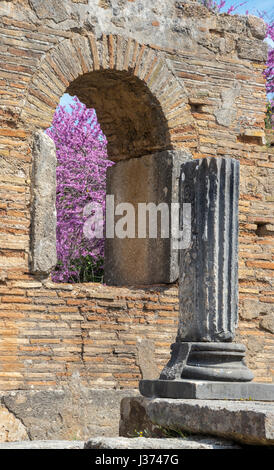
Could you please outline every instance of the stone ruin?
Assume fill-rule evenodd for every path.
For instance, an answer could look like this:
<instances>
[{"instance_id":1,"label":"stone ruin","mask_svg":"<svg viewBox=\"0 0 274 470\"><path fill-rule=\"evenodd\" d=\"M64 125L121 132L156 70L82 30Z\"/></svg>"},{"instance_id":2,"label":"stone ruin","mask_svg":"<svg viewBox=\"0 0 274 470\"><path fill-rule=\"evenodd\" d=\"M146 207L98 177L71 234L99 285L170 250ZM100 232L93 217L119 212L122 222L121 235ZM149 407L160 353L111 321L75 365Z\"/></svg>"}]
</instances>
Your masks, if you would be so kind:
<instances>
[{"instance_id":1,"label":"stone ruin","mask_svg":"<svg viewBox=\"0 0 274 470\"><path fill-rule=\"evenodd\" d=\"M206 379L215 382L215 365L225 358L222 380L234 372L242 381L255 377L249 385L264 382L268 387L273 380L273 298L272 294L273 200L273 149L267 144L264 123L266 95L262 73L267 54L264 22L256 17L216 15L194 1L159 0L156 5L142 0L48 0L15 0L0 2L1 67L0 190L0 311L1 321L0 340L1 440L15 439L16 433L31 439L85 439L97 435L111 436L118 433L120 399L138 395L139 379L145 388L159 383L163 391L163 381L200 380L213 355L215 363ZM50 272L56 261L55 236L55 176L56 156L52 143L43 131L50 126L55 109L64 91L76 96L88 106L95 108L102 128L107 137L109 157L117 163L109 173L108 190L120 200L133 203L165 201L168 205L178 200L180 171L182 163L190 181L193 167L199 168L201 191L195 192L195 181L191 182L189 194L180 193L180 202L196 194L198 230L203 228L204 193L207 181L220 171L220 179L216 179L217 200L212 196L212 220L207 227L214 235L207 247L199 230L199 253L194 264L196 246L179 261L168 240L151 239L108 240L106 246L106 285L86 284L56 284L51 281ZM239 268L237 277L237 194L239 189ZM167 367L170 343L175 344L171 361ZM208 275L208 282L203 289L200 280ZM210 176L204 167L211 158ZM224 256L216 257L216 246ZM242 385L238 395L247 394ZM228 186L232 174L235 182Z\"/></svg>"}]
</instances>

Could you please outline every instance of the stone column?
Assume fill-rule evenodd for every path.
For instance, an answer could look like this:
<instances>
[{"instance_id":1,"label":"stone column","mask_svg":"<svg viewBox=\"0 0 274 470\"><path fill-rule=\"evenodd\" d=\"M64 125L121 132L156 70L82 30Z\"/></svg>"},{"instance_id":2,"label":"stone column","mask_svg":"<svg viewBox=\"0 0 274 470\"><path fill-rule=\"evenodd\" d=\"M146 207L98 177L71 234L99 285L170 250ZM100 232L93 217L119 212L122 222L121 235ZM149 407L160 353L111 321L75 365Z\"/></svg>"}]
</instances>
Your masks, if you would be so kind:
<instances>
[{"instance_id":1,"label":"stone column","mask_svg":"<svg viewBox=\"0 0 274 470\"><path fill-rule=\"evenodd\" d=\"M160 381L203 380L237 382L246 382L252 380L253 374L246 366L244 360L245 348L242 344L232 343L238 321L238 208L239 186L239 164L236 160L228 158L207 158L186 162L181 167L179 203L182 209L184 203L191 203L191 240L188 247L180 251L179 272L179 291L180 309L178 333L176 343L171 346L172 352L170 361L160 375ZM180 225L181 230L184 224L183 216Z\"/></svg>"},{"instance_id":2,"label":"stone column","mask_svg":"<svg viewBox=\"0 0 274 470\"><path fill-rule=\"evenodd\" d=\"M181 250L180 257L180 288L179 292L180 300L180 312L178 336L177 341L206 342L223 342L232 341L238 321L238 206L239 180L239 164L236 160L223 158L212 158L193 161L183 164L181 170L180 204L191 203L192 214L191 221L191 243L187 249Z\"/></svg>"}]
</instances>

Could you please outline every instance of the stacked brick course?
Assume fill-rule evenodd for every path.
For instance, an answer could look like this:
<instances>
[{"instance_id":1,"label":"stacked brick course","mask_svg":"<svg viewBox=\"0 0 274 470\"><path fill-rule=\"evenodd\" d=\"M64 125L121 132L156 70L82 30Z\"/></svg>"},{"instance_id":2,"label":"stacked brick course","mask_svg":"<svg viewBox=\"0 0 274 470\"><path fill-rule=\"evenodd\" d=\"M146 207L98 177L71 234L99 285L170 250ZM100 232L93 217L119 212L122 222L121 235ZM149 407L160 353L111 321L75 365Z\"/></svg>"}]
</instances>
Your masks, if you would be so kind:
<instances>
[{"instance_id":1,"label":"stacked brick course","mask_svg":"<svg viewBox=\"0 0 274 470\"><path fill-rule=\"evenodd\" d=\"M175 287L162 286L144 289L114 288L93 284L83 284L77 287L63 284L57 286L49 281L41 282L34 281L30 276L17 276L21 279L8 282L9 287L1 288L1 336L5 339L1 343L1 389L50 387L65 384L74 371L80 373L83 384L101 388L137 388L140 371L138 349L138 341L146 338L154 343L154 352L156 361L163 366L170 343L176 333L178 312L177 291ZM154 357L147 358L147 361L153 363Z\"/></svg>"},{"instance_id":2,"label":"stacked brick course","mask_svg":"<svg viewBox=\"0 0 274 470\"><path fill-rule=\"evenodd\" d=\"M262 22L253 18L218 16L191 2L159 1L154 9L137 0L120 2L120 14L115 14L116 1L92 2L65 1L61 10L56 1L43 2L33 0L29 2L1 2L0 87L1 100L0 111L0 215L0 390L56 387L68 382L73 373L79 373L83 384L96 388L136 388L140 377L147 374L139 343L145 339L151 343L152 356L144 359L160 368L168 361L170 343L176 338L178 313L177 286L115 287L90 284L74 286L54 283L30 272L31 178L33 132L49 127L56 106L67 87L88 105L95 106L110 143L110 154L116 159L138 156L169 148L188 148L196 159L208 156L231 156L241 161L239 282L240 286L240 319L237 339L247 345L247 363L255 374L255 380L269 382L273 380L273 252L273 172L274 162L273 149L265 145L264 134L265 90L262 74L266 51L263 40L264 28ZM104 98L108 79L117 81L117 92L106 102ZM127 133L118 133L126 121L130 122ZM140 5L139 16L132 15ZM131 107L136 106L140 106L135 114Z\"/></svg>"}]
</instances>

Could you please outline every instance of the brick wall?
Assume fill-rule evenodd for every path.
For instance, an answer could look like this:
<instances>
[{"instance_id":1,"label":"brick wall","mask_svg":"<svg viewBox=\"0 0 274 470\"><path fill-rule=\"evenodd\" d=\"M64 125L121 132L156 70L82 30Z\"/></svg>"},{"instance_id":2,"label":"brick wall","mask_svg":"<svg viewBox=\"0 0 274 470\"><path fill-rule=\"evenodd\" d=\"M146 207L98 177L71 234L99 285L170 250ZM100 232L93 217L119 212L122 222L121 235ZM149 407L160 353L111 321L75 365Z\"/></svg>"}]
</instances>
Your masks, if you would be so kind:
<instances>
[{"instance_id":1,"label":"brick wall","mask_svg":"<svg viewBox=\"0 0 274 470\"><path fill-rule=\"evenodd\" d=\"M13 2L1 4L0 89L1 96L0 161L0 390L56 387L66 383L74 372L79 372L83 383L95 388L137 388L139 378L148 376L149 370L160 371L169 358L169 345L176 337L178 308L176 286L155 286L143 288L108 287L94 284L73 286L53 283L49 280L30 273L31 150L34 131L49 125L59 99L68 86L92 106L92 100L87 97L86 84L81 78L84 73L101 72L122 73L145 102L145 109L154 106L158 112L146 143L137 138L139 145L138 153L155 151L155 131L163 131L160 148L188 148L196 159L208 156L231 156L241 161L239 281L240 301L240 317L237 338L248 347L247 361L257 380L269 382L273 380L273 261L273 150L264 144L265 89L262 74L264 63L263 27L260 21L238 17L228 21L226 15L217 16L191 2L158 2L154 12L146 5L135 19L132 14L135 2L126 2L119 17L124 19L124 25L118 27L112 4L93 2L94 6L65 1L61 10L56 7L54 22L45 2L39 9L36 2ZM107 108L110 121L119 101L118 93L111 107ZM142 130L140 117L136 116L130 131ZM117 127L130 116L126 110L118 115ZM99 113L106 125L107 119L98 99ZM128 94L123 102L133 103ZM113 12L111 21L104 15ZM130 136L125 147L130 150ZM113 135L113 149L117 140ZM143 30L138 22L143 20ZM99 87L99 80L92 85Z\"/></svg>"},{"instance_id":2,"label":"brick wall","mask_svg":"<svg viewBox=\"0 0 274 470\"><path fill-rule=\"evenodd\" d=\"M1 335L5 340L1 343L1 356L0 389L21 388L19 389L49 387L65 384L74 372L79 372L83 384L96 388L136 388L141 375L146 375L147 367L155 361L159 369L165 365L170 342L174 341L177 329L178 305L176 288L163 286L143 289L114 288L93 284L85 284L75 287L71 285L57 285L48 281L44 283L38 282L26 275L8 282L8 288L1 287L1 308L0 313L2 322ZM141 339L148 339L153 345L151 352L152 356L142 358ZM144 359L147 364L142 369L140 365Z\"/></svg>"}]
</instances>

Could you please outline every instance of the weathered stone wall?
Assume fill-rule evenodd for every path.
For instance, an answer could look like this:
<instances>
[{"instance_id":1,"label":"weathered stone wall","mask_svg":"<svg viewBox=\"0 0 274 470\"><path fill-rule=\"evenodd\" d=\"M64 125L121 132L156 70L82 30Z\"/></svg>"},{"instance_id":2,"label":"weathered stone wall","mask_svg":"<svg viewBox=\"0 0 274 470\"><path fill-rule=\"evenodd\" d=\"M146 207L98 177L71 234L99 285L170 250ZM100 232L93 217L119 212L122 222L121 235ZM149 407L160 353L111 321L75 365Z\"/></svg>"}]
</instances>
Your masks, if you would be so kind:
<instances>
[{"instance_id":1,"label":"weathered stone wall","mask_svg":"<svg viewBox=\"0 0 274 470\"><path fill-rule=\"evenodd\" d=\"M49 126L58 101L67 88L90 106L95 106L108 139L111 156L116 160L153 153L167 149L186 148L197 158L212 156L232 156L241 162L239 279L240 317L237 340L246 344L248 365L255 372L255 380L269 382L273 380L273 266L273 176L274 156L264 144L265 89L262 74L266 52L263 23L255 18L217 16L195 3L168 1L149 2L129 0L67 1L18 0L0 3L0 56L1 125L0 134L0 300L0 390L41 389L66 385L73 373L79 374L82 384L94 388L136 388L140 377L151 378L151 370L157 375L169 356L169 346L177 333L178 299L177 285L130 288L88 284L75 286L54 283L38 274L31 274L30 240L33 188L31 184L33 136L36 131Z\"/></svg>"},{"instance_id":2,"label":"weathered stone wall","mask_svg":"<svg viewBox=\"0 0 274 470\"><path fill-rule=\"evenodd\" d=\"M120 401L126 396L139 396L135 390L113 390L109 389L103 391L99 389L95 390L82 385L76 373L67 383L65 387L42 390L23 390L3 393L0 399L1 403L0 410L0 442L24 440L47 440L62 439L74 441L78 439L87 439L93 436L119 436Z\"/></svg>"}]
</instances>

